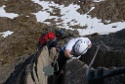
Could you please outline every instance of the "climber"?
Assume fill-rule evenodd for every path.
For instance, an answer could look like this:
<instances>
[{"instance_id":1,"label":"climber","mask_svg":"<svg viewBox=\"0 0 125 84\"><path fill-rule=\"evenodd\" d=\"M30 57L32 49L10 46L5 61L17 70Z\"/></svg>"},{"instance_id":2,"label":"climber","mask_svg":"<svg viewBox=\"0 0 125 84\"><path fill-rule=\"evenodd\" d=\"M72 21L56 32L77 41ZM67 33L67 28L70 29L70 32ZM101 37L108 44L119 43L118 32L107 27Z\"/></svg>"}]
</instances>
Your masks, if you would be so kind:
<instances>
[{"instance_id":1,"label":"climber","mask_svg":"<svg viewBox=\"0 0 125 84\"><path fill-rule=\"evenodd\" d=\"M60 70L62 67L63 65L64 67L65 62L69 59L77 59L81 57L81 55L84 55L87 51L90 47L91 49L92 44L90 40L88 39L90 38L84 37L76 37L78 38L74 38L70 40L69 41L66 45L63 46L60 52L58 59L57 59L59 66Z\"/></svg>"},{"instance_id":2,"label":"climber","mask_svg":"<svg viewBox=\"0 0 125 84\"><path fill-rule=\"evenodd\" d=\"M72 58L77 57L86 53L89 48L91 48L92 44L90 40L89 39L84 37L79 37L81 38L75 38L71 39L65 47L65 52L64 50L65 57L70 58Z\"/></svg>"},{"instance_id":3,"label":"climber","mask_svg":"<svg viewBox=\"0 0 125 84\"><path fill-rule=\"evenodd\" d=\"M58 40L62 38L64 34L64 31L61 29L60 29L56 31L56 35L53 31L52 33L51 31L41 35L41 36L38 43L38 50L42 50L40 49L45 45L47 45L48 49L51 49L53 47L57 47L58 45Z\"/></svg>"}]
</instances>

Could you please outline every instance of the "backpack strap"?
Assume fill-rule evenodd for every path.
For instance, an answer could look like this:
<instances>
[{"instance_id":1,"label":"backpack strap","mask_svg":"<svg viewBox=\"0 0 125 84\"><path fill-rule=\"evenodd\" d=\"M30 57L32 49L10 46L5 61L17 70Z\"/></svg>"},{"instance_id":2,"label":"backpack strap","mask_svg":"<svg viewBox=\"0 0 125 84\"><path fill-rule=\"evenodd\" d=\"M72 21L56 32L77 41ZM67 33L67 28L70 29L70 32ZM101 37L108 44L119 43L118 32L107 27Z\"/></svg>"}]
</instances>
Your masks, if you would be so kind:
<instances>
[{"instance_id":1,"label":"backpack strap","mask_svg":"<svg viewBox=\"0 0 125 84\"><path fill-rule=\"evenodd\" d=\"M76 55L74 56L78 56L77 53L76 53L74 48L75 46L81 39L78 39L73 46L73 48L71 52L71 54Z\"/></svg>"}]
</instances>

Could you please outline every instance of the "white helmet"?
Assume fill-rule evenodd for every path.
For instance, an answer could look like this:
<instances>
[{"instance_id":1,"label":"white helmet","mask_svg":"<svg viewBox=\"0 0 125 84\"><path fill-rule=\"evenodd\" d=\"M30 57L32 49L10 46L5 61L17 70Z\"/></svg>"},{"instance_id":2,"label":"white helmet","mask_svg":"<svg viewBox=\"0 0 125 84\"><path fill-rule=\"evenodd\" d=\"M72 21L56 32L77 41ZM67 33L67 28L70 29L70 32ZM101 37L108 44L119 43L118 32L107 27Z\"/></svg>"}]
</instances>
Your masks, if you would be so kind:
<instances>
[{"instance_id":1,"label":"white helmet","mask_svg":"<svg viewBox=\"0 0 125 84\"><path fill-rule=\"evenodd\" d=\"M75 43L74 48L74 50L75 54L80 55L82 55L86 53L89 47L86 41L82 39L80 39Z\"/></svg>"}]
</instances>

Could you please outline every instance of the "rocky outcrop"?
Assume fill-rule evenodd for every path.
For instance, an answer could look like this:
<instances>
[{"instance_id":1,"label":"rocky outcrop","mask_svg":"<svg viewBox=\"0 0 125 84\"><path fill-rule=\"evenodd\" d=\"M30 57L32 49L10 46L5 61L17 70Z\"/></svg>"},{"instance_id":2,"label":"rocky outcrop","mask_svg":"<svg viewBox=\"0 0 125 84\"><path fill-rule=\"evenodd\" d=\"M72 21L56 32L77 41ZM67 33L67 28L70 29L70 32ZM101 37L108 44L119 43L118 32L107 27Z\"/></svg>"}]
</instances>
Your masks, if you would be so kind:
<instances>
[{"instance_id":1,"label":"rocky outcrop","mask_svg":"<svg viewBox=\"0 0 125 84\"><path fill-rule=\"evenodd\" d=\"M17 59L15 59L17 60L12 63L8 64L7 64L0 68L0 73L1 71L0 76L1 76L0 79L0 84L4 84L7 80L10 80L9 83L10 84L14 82L14 81L18 79L15 78L17 76L17 73L21 72L23 65L27 64L23 62L27 61L28 64L28 57L30 60L30 55L26 54L28 55L24 55ZM31 57L32 57L32 56L31 55ZM10 77L11 77L11 78L10 79ZM13 78L13 77L14 77L14 78Z\"/></svg>"},{"instance_id":2,"label":"rocky outcrop","mask_svg":"<svg viewBox=\"0 0 125 84\"><path fill-rule=\"evenodd\" d=\"M105 73L113 72L114 74L113 70L119 70L120 67L123 67L123 71L124 73L125 57L125 51L124 43L125 45L124 33L125 29L114 34L104 35L101 36L97 35L91 35L91 39L93 44L92 48L79 60L68 60L65 65L65 67L63 71L64 72L58 75L58 76L54 74L54 69L52 65L56 60L58 58L58 54L55 49L48 50L48 49L46 46L39 52L33 54L24 59L26 60L20 63L16 66L12 66L16 68L14 69L9 77L4 84L90 84L92 83L92 79L90 82L85 76L86 71L96 51L98 45L100 45L99 52L98 50L97 56L92 67L93 67L94 72L96 77L97 72L99 71L101 66L107 68L101 68L105 71L104 74L105 76ZM105 78L103 79L103 83L106 84L111 84L120 83L124 84L125 82L125 78L124 74L120 73L120 75L112 76L114 77ZM96 80L96 82L101 82L102 84L102 81ZM112 67L113 65L113 68L109 68ZM115 68L116 66L117 68L117 69ZM110 82L111 81L113 82Z\"/></svg>"},{"instance_id":3,"label":"rocky outcrop","mask_svg":"<svg viewBox=\"0 0 125 84\"><path fill-rule=\"evenodd\" d=\"M88 65L91 60L94 54L97 47L95 46L100 45L100 48L95 61L94 66L95 67L102 66L107 67L111 67L113 66L118 67L125 66L125 40L124 35L125 29L124 29L120 31L118 31L118 32L107 35L103 35L99 36L97 35L93 36L91 40L92 40L93 46L86 55L86 61L85 61Z\"/></svg>"},{"instance_id":4,"label":"rocky outcrop","mask_svg":"<svg viewBox=\"0 0 125 84\"><path fill-rule=\"evenodd\" d=\"M28 60L24 60L26 61L16 66L15 69L11 75L4 84L48 84L48 77L49 75L53 75L53 72L49 73L47 70L47 68L50 69L52 69L54 72L53 67L49 67L49 68L47 67L52 65L51 64L56 57L52 57L55 56L57 56L56 50L52 48L49 53L47 46L46 46L42 48L41 52L38 52L32 55L28 58L26 59ZM53 54L51 55L48 54Z\"/></svg>"},{"instance_id":5,"label":"rocky outcrop","mask_svg":"<svg viewBox=\"0 0 125 84\"><path fill-rule=\"evenodd\" d=\"M124 29L120 31L107 35L91 35L90 37L92 41L93 45L91 49L80 59L82 62L82 63L78 62L79 61L71 61L71 62L66 64L65 68L64 79L63 77L64 84L103 84L124 84L125 82L125 75L122 73L125 73L125 48L124 44L125 44L124 34L125 30ZM106 78L101 78L101 76L98 80L98 78L95 80L94 81L89 79L85 80L84 79L83 74L85 74L85 71L87 67L86 68L82 68L86 66L81 66L83 62L84 64L85 62L88 66L92 60L93 57L96 51L98 45L100 45L100 47L95 60L93 65L91 66L94 68L95 76L100 69L101 66L104 72L103 75L106 75L110 73L110 76ZM81 72L78 68L80 65L81 67ZM120 72L120 68L121 69L121 73L118 72ZM111 74L112 72L112 76ZM118 74L119 73L119 76Z\"/></svg>"},{"instance_id":6,"label":"rocky outcrop","mask_svg":"<svg viewBox=\"0 0 125 84\"><path fill-rule=\"evenodd\" d=\"M86 80L85 76L86 70L88 67L89 66L85 63L79 60L75 59L73 60L71 59L67 61L65 66L64 73L64 77L63 84L87 84L88 81Z\"/></svg>"}]
</instances>

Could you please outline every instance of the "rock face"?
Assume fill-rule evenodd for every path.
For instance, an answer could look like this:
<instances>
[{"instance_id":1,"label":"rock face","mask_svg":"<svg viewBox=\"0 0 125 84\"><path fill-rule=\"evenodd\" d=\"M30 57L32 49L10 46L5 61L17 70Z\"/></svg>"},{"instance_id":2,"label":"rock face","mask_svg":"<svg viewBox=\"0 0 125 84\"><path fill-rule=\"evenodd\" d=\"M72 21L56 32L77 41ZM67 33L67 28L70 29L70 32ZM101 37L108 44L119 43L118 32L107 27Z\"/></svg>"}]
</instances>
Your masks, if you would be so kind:
<instances>
[{"instance_id":1,"label":"rock face","mask_svg":"<svg viewBox=\"0 0 125 84\"><path fill-rule=\"evenodd\" d=\"M51 56L56 56L57 52L56 54L55 49L51 49L49 53L48 49L46 45L45 48L44 46L41 52L36 52L38 53L34 54L27 59L24 63L20 64L16 67L19 67L15 69L15 70L4 84L48 84L48 79L47 70L45 70L43 69L49 66L47 65L51 65L52 61L53 63L52 57L53 59L56 58ZM50 68L53 69L53 67ZM53 75L53 74L54 73L50 74ZM53 55L48 55L51 54ZM20 67L18 66L21 65Z\"/></svg>"},{"instance_id":2,"label":"rock face","mask_svg":"<svg viewBox=\"0 0 125 84\"><path fill-rule=\"evenodd\" d=\"M101 66L110 67L114 66L116 67L125 66L125 38L123 37L124 35L125 29L122 30L112 34L99 36L98 38L93 38L92 41L93 45L94 45L92 49L90 50L90 54L88 51L87 58L85 59L91 58L92 55L94 55L95 50L97 45L101 45L101 46L97 55L97 57L95 61L95 64L93 65L97 66ZM93 54L91 54L92 52Z\"/></svg>"},{"instance_id":3,"label":"rock face","mask_svg":"<svg viewBox=\"0 0 125 84\"><path fill-rule=\"evenodd\" d=\"M114 34L104 35L100 36L96 35L91 35L90 39L92 40L93 45L91 49L79 60L68 60L65 65L65 67L63 71L63 74L59 75L58 76L54 74L54 69L51 65L52 62L53 64L58 57L58 54L55 49L48 50L48 49L45 45L45 48L44 46L41 52L38 52L30 56L27 56L23 62L19 63L18 64L16 67L14 65L13 68L15 67L16 68L11 71L12 72L10 76L8 75L6 76L9 76L7 80L0 83L6 82L3 84L91 84L92 82L93 81L89 81L85 76L85 73L95 53L97 46L97 45L101 45L101 46L97 54L97 56L92 67L95 72L98 71L98 67L102 66L103 67L107 67L103 70L106 71L111 70L110 66L111 67L117 67L117 68L125 66L125 42L124 33L125 29ZM117 84L122 83L120 84L125 84L125 78L124 74L121 74L119 75L107 78L106 77L103 81L104 84ZM98 82L98 81L99 80L95 81ZM116 68L111 68L114 69Z\"/></svg>"},{"instance_id":4,"label":"rock face","mask_svg":"<svg viewBox=\"0 0 125 84\"><path fill-rule=\"evenodd\" d=\"M73 59L69 60L66 62L64 73L64 77L63 84L87 84L87 80L85 78L85 73L88 66L89 65L87 65L83 62L79 60L76 59L72 60Z\"/></svg>"},{"instance_id":5,"label":"rock face","mask_svg":"<svg viewBox=\"0 0 125 84\"><path fill-rule=\"evenodd\" d=\"M100 48L97 54L97 56L92 67L93 67L96 72L98 69L98 67L106 67L105 72L107 69L107 72L111 70L115 70L115 68L114 69L110 67L117 67L117 68L124 67L125 65L125 40L124 35L125 30L122 30L112 34L99 36L99 35L90 36L91 39L93 44L92 48L83 56L82 57L80 60L83 62L81 63L76 61L72 61L72 62L66 64L65 69L64 80L64 84L93 84L93 83L89 81L89 82L85 80L84 79L83 77L80 81L81 74L82 75L84 74L86 69L84 68L80 70L82 71L77 72L78 69L77 68L84 62L88 65L89 65L96 51L98 45L100 45ZM105 78L103 81L104 84L121 84L119 83L124 84L125 82L125 81L122 80L125 80L125 75L123 74L119 74L121 75L118 75L110 77ZM102 82L102 81L97 80L95 84L102 84ZM100 81L101 83L99 83ZM78 73L75 73L76 72Z\"/></svg>"},{"instance_id":6,"label":"rock face","mask_svg":"<svg viewBox=\"0 0 125 84\"><path fill-rule=\"evenodd\" d=\"M24 65L28 65L26 64L30 62L27 60L31 59L32 55L31 54L31 58L29 55L23 55L22 57L17 59L17 61L12 62L14 63L4 65L1 69L0 67L0 73L1 71L0 76L1 76L0 79L0 84L2 84L6 82L6 80L9 80L8 84L12 84L11 83L13 84L14 81L16 84L16 80L19 80L16 78L18 73L20 72L20 74L22 70L24 66ZM28 62L25 62L26 61ZM13 74L12 75L12 73L13 73ZM11 77L11 78L10 79L10 77Z\"/></svg>"}]
</instances>

